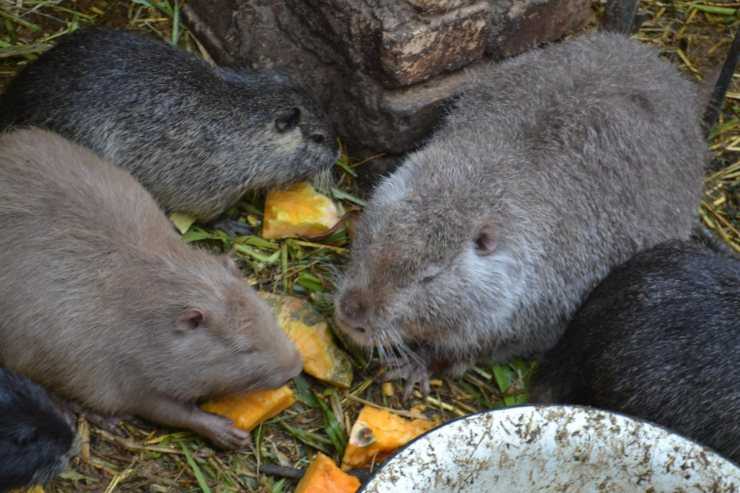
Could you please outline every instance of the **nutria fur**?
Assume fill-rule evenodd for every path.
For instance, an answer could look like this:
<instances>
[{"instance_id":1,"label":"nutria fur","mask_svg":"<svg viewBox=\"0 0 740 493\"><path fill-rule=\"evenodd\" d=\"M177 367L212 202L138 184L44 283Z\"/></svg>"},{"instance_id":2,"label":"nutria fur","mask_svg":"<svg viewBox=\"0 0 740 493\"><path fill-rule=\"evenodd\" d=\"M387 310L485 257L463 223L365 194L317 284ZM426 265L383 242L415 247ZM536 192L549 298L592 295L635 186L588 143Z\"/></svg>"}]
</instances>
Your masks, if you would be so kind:
<instances>
[{"instance_id":1,"label":"nutria fur","mask_svg":"<svg viewBox=\"0 0 740 493\"><path fill-rule=\"evenodd\" d=\"M43 388L20 375L0 367L0 492L47 482L65 469L70 459L76 452L75 431L71 417L54 402Z\"/></svg>"},{"instance_id":2,"label":"nutria fur","mask_svg":"<svg viewBox=\"0 0 740 493\"><path fill-rule=\"evenodd\" d=\"M360 345L380 347L392 365L403 365L402 375L423 379L428 368L447 367L457 373L481 357L501 361L545 351L555 344L584 296L613 268L639 251L671 238L688 238L695 223L707 152L699 122L700 116L695 87L652 48L618 34L594 33L530 52L497 65L491 64L471 72L469 86L460 96L441 127L423 148L409 156L397 171L382 182L374 192L358 226L350 263L338 290L336 317L341 329Z\"/></svg>"},{"instance_id":3,"label":"nutria fur","mask_svg":"<svg viewBox=\"0 0 740 493\"><path fill-rule=\"evenodd\" d=\"M0 359L4 366L21 373L63 397L78 401L98 413L136 415L162 424L192 429L223 447L239 447L248 442L248 434L233 427L227 419L201 412L194 401L212 395L279 386L301 371L301 359L296 349L277 325L270 308L248 286L231 260L185 245L151 197L128 173L95 156L92 152L47 131L30 128L0 135L0 299Z\"/></svg>"},{"instance_id":4,"label":"nutria fur","mask_svg":"<svg viewBox=\"0 0 740 493\"><path fill-rule=\"evenodd\" d=\"M547 353L535 376L530 395L532 402L582 404L618 411L655 422L713 448L740 464L740 368L740 260L710 250L702 245L676 240L640 253L611 273L589 296L577 313L559 343Z\"/></svg>"},{"instance_id":5,"label":"nutria fur","mask_svg":"<svg viewBox=\"0 0 740 493\"><path fill-rule=\"evenodd\" d=\"M333 165L338 154L336 139L323 113L308 94L284 77L275 73L213 67L188 53L156 40L126 31L89 29L62 38L59 43L32 63L11 82L0 102L0 125L32 125L53 130L95 151L101 156L130 171L166 210L189 213L204 221L211 220L238 200L245 190L276 186L304 178Z\"/></svg>"}]
</instances>

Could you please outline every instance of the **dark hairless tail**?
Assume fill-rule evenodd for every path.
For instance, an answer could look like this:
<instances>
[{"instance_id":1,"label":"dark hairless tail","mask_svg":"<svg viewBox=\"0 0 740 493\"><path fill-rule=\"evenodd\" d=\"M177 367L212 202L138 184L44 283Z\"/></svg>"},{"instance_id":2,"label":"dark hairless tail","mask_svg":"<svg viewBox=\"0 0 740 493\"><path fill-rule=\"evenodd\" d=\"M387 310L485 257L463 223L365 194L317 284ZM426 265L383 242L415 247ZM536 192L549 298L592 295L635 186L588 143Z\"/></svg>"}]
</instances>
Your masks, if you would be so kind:
<instances>
[{"instance_id":1,"label":"dark hairless tail","mask_svg":"<svg viewBox=\"0 0 740 493\"><path fill-rule=\"evenodd\" d=\"M623 33L628 35L633 31L635 18L639 4L639 0L607 0L604 24L604 30Z\"/></svg>"},{"instance_id":2,"label":"dark hairless tail","mask_svg":"<svg viewBox=\"0 0 740 493\"><path fill-rule=\"evenodd\" d=\"M720 73L715 83L707 108L705 112L703 121L705 132L707 135L717 122L720 112L722 108L726 93L730 84L737 64L738 54L740 47L740 30L735 31L735 37Z\"/></svg>"}]
</instances>

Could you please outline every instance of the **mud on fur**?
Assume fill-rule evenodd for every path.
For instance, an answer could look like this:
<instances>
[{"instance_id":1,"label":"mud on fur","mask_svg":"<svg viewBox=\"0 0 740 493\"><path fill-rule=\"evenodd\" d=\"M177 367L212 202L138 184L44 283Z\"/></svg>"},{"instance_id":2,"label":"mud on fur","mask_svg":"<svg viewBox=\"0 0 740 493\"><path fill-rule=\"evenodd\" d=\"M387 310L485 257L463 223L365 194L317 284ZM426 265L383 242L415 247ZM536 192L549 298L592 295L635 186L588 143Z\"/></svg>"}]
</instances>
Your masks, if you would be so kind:
<instances>
[{"instance_id":1,"label":"mud on fur","mask_svg":"<svg viewBox=\"0 0 740 493\"><path fill-rule=\"evenodd\" d=\"M88 29L65 37L21 72L11 83L0 101L0 127L33 125L53 130L93 150L101 156L130 171L149 191L165 210L189 213L204 221L212 220L239 199L245 190L272 187L305 178L333 166L339 152L333 131L322 111L306 92L278 73L214 67L188 53L147 37L125 31Z\"/></svg>"},{"instance_id":2,"label":"mud on fur","mask_svg":"<svg viewBox=\"0 0 740 493\"><path fill-rule=\"evenodd\" d=\"M696 88L651 48L618 34L594 33L530 52L502 63L471 70L470 81L438 131L422 149L408 156L400 168L377 187L359 224L350 263L337 293L336 316L340 329L361 345L380 348L389 365L400 369L391 375L424 381L428 369L447 368L456 374L483 356L501 361L546 351L556 343L582 299L610 270L639 251L671 238L688 238L695 223L708 151L702 135Z\"/></svg>"}]
</instances>

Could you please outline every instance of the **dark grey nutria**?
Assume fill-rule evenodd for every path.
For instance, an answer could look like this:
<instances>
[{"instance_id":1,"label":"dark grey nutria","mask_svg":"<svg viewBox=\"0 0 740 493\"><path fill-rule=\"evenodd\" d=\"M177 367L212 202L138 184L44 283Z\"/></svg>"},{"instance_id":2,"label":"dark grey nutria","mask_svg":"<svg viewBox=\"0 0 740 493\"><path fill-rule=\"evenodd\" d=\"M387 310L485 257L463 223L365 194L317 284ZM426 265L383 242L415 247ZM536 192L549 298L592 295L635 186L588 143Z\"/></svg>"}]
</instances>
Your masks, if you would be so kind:
<instances>
[{"instance_id":1,"label":"dark grey nutria","mask_svg":"<svg viewBox=\"0 0 740 493\"><path fill-rule=\"evenodd\" d=\"M238 200L245 190L273 186L297 180L332 166L338 154L336 140L321 111L307 94L278 74L212 67L192 55L155 40L125 31L91 29L68 36L24 70L10 85L0 103L0 121L4 127L9 124L39 126L53 130L95 151L101 156L129 170L152 194L165 210L190 213L205 221L212 219Z\"/></svg>"},{"instance_id":2,"label":"dark grey nutria","mask_svg":"<svg viewBox=\"0 0 740 493\"><path fill-rule=\"evenodd\" d=\"M533 402L585 404L619 411L656 422L713 448L740 463L740 368L740 261L696 244L676 241L643 252L616 269L593 291L576 314L562 339L546 356L536 375L531 391Z\"/></svg>"},{"instance_id":3,"label":"dark grey nutria","mask_svg":"<svg viewBox=\"0 0 740 493\"><path fill-rule=\"evenodd\" d=\"M695 220L707 152L699 123L700 116L694 86L651 48L618 34L596 33L530 52L497 65L490 65L471 73L471 82L437 132L423 148L408 156L400 168L377 187L358 226L350 264L338 290L336 317L341 329L360 345L378 347L391 364L403 367L393 374L424 380L427 368L447 367L456 373L480 357L492 357L499 361L552 348L582 299L610 270L640 250L671 238L688 238Z\"/></svg>"},{"instance_id":4,"label":"dark grey nutria","mask_svg":"<svg viewBox=\"0 0 740 493\"><path fill-rule=\"evenodd\" d=\"M54 403L44 389L25 378L4 368L0 368L0 492L47 482L65 469L71 457L75 452L75 430L72 425L71 416L67 414Z\"/></svg>"},{"instance_id":5,"label":"dark grey nutria","mask_svg":"<svg viewBox=\"0 0 740 493\"><path fill-rule=\"evenodd\" d=\"M286 335L278 328L270 309L246 283L233 262L191 247L182 242L152 198L128 173L98 158L92 152L47 131L30 129L0 135L0 280L0 360L7 367L25 375L53 391L101 413L135 415L160 423L190 429L204 435L221 447L238 447L248 443L248 434L233 427L227 419L200 411L193 402L205 396L279 386L300 372L302 359Z\"/></svg>"}]
</instances>

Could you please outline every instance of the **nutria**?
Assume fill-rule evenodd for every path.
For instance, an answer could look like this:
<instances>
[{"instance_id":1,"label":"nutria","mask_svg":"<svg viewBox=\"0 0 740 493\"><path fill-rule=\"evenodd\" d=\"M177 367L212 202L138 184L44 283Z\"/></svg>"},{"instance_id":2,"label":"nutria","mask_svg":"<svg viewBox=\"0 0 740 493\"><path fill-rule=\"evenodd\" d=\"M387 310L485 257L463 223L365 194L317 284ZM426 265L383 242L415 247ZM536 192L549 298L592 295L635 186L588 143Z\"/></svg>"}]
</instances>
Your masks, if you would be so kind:
<instances>
[{"instance_id":1,"label":"nutria","mask_svg":"<svg viewBox=\"0 0 740 493\"><path fill-rule=\"evenodd\" d=\"M90 151L46 130L28 129L0 135L0 283L0 359L4 366L21 373L65 398L77 401L101 414L136 415L162 424L194 430L221 447L239 447L248 442L248 434L233 427L228 420L199 410L194 401L207 396L279 386L300 372L302 359L293 345L277 325L270 308L249 288L233 261L185 245L149 193L125 171L99 158Z\"/></svg>"},{"instance_id":2,"label":"nutria","mask_svg":"<svg viewBox=\"0 0 740 493\"><path fill-rule=\"evenodd\" d=\"M24 377L4 368L0 368L0 492L47 482L65 469L70 459L76 452L76 434L73 424L72 416L54 402L43 388Z\"/></svg>"},{"instance_id":3,"label":"nutria","mask_svg":"<svg viewBox=\"0 0 740 493\"><path fill-rule=\"evenodd\" d=\"M323 113L307 93L280 74L210 66L193 55L156 40L130 32L114 30L89 29L61 38L60 42L28 66L11 82L0 102L0 127L32 125L50 129L97 152L101 156L130 171L166 210L189 213L204 221L211 220L237 201L245 190L275 186L304 178L333 165L338 154L336 139Z\"/></svg>"},{"instance_id":4,"label":"nutria","mask_svg":"<svg viewBox=\"0 0 740 493\"><path fill-rule=\"evenodd\" d=\"M409 155L399 169L376 188L359 223L348 268L337 292L336 317L340 329L359 345L380 348L389 365L400 369L390 375L424 381L428 368L448 368L456 374L481 357L501 361L542 352L554 346L584 296L613 268L640 250L672 238L688 238L697 219L697 209L708 152L702 134L696 88L652 48L617 33L592 33L471 71L469 83L439 129L423 148Z\"/></svg>"},{"instance_id":5,"label":"nutria","mask_svg":"<svg viewBox=\"0 0 740 493\"><path fill-rule=\"evenodd\" d=\"M563 337L546 355L535 376L530 395L532 402L581 404L619 411L655 422L713 448L740 464L740 370L736 364L740 359L740 260L710 250L699 244L675 241L663 244L638 254L608 275L590 295L574 317Z\"/></svg>"}]
</instances>

